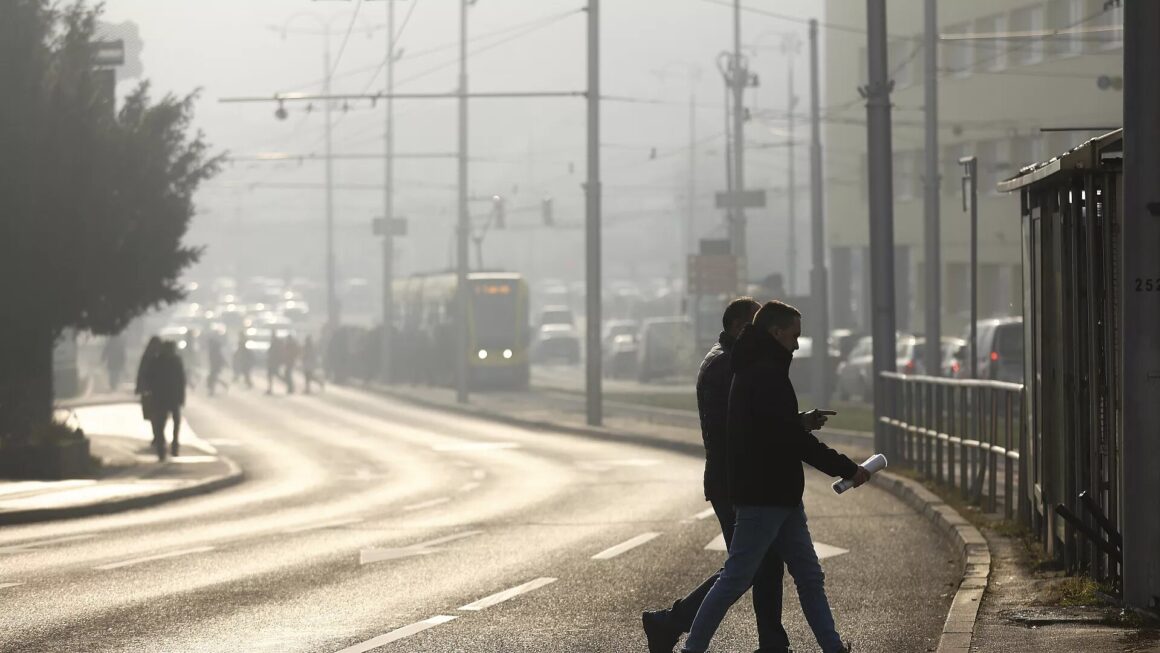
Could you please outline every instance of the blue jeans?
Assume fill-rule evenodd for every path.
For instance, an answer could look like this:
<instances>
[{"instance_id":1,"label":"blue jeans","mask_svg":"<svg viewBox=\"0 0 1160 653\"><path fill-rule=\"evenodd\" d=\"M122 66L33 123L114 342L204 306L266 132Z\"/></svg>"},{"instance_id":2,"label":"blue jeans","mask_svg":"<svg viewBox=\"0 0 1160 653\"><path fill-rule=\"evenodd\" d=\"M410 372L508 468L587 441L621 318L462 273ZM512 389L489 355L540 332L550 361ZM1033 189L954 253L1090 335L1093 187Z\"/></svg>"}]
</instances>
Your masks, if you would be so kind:
<instances>
[{"instance_id":1,"label":"blue jeans","mask_svg":"<svg viewBox=\"0 0 1160 653\"><path fill-rule=\"evenodd\" d=\"M767 553L762 564L755 574L752 586L752 598L757 624L759 645L761 650L775 651L789 648L789 639L781 623L782 605L783 562L772 547ZM676 601L670 611L673 622L683 632L689 631L703 601L721 573L719 569L688 595ZM721 527L724 541L728 547L733 539L736 515L733 505L721 500L712 500L711 503Z\"/></svg>"},{"instance_id":2,"label":"blue jeans","mask_svg":"<svg viewBox=\"0 0 1160 653\"><path fill-rule=\"evenodd\" d=\"M781 556L795 582L803 612L824 653L839 653L845 649L836 630L824 588L824 575L814 551L803 504L796 507L762 506L738 506L735 531L723 571L701 605L684 646L685 653L702 653L706 651L712 638L728 610L748 589L770 547Z\"/></svg>"}]
</instances>

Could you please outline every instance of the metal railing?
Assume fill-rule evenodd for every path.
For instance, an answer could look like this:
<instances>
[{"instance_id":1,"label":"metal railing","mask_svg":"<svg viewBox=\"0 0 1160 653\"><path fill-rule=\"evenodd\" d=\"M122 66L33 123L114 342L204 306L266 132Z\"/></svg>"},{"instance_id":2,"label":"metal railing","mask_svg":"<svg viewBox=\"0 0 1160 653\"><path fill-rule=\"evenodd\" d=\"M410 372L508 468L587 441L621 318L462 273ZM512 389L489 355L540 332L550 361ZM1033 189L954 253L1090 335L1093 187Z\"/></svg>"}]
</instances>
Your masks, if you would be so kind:
<instances>
[{"instance_id":1,"label":"metal railing","mask_svg":"<svg viewBox=\"0 0 1160 653\"><path fill-rule=\"evenodd\" d=\"M958 488L964 498L982 506L989 512L996 512L1001 500L1005 517L1028 525L1030 516L1024 489L1028 487L1025 449L1027 441L1023 407L1024 388L1021 384L984 380L966 380L883 372L879 380L886 395L886 414L878 417L885 431L888 457L892 463L908 466L929 479Z\"/></svg>"}]
</instances>

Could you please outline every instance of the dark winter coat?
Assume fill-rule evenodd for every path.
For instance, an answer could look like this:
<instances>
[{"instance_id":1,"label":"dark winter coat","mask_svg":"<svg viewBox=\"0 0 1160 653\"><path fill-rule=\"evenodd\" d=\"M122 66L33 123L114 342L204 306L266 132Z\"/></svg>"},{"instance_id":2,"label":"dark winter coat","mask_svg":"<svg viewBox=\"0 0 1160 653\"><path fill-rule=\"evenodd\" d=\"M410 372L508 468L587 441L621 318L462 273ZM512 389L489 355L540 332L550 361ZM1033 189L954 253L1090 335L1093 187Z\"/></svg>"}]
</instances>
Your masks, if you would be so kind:
<instances>
[{"instance_id":1,"label":"dark winter coat","mask_svg":"<svg viewBox=\"0 0 1160 653\"><path fill-rule=\"evenodd\" d=\"M764 329L749 324L742 332L730 356L734 374L728 406L727 432L728 485L733 505L755 505L796 506L800 504L804 489L803 461L831 476L851 477L857 472L857 464L824 444L801 425L796 394L788 376L792 354Z\"/></svg>"},{"instance_id":2,"label":"dark winter coat","mask_svg":"<svg viewBox=\"0 0 1160 653\"><path fill-rule=\"evenodd\" d=\"M175 410L184 405L185 397L186 380L183 363L178 356L163 352L147 363L144 372L143 405L152 420L158 412Z\"/></svg>"},{"instance_id":3,"label":"dark winter coat","mask_svg":"<svg viewBox=\"0 0 1160 653\"><path fill-rule=\"evenodd\" d=\"M733 373L730 364L730 353L737 339L723 331L717 343L708 352L701 363L696 382L697 403L706 458L704 477L704 490L706 499L710 501L728 501L726 442L726 427L729 393Z\"/></svg>"}]
</instances>

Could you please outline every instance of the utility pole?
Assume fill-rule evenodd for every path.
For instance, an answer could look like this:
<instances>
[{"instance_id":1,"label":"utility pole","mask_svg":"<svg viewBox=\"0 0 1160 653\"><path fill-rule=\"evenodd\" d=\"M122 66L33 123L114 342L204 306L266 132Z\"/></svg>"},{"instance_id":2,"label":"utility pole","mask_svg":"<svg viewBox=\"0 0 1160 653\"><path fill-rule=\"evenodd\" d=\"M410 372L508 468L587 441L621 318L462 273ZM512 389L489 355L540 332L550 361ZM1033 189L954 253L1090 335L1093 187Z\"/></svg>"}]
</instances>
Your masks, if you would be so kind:
<instances>
[{"instance_id":1,"label":"utility pole","mask_svg":"<svg viewBox=\"0 0 1160 653\"><path fill-rule=\"evenodd\" d=\"M873 386L875 421L875 450L890 455L894 453L888 446L886 430L878 419L886 414L887 406L880 375L884 371L896 371L896 358L893 203L891 109L890 95L893 85L888 76L886 13L885 0L867 0L868 85L860 90L866 100L869 176L873 358Z\"/></svg>"},{"instance_id":2,"label":"utility pole","mask_svg":"<svg viewBox=\"0 0 1160 653\"><path fill-rule=\"evenodd\" d=\"M978 321L977 308L977 244L978 240L977 185L977 157L971 156L958 159L964 170L964 175L962 179L963 191L963 210L967 210L966 204L969 197L970 207L970 322L969 328L970 379L978 379L978 354L977 325Z\"/></svg>"},{"instance_id":3,"label":"utility pole","mask_svg":"<svg viewBox=\"0 0 1160 653\"><path fill-rule=\"evenodd\" d=\"M465 404L468 400L468 341L467 318L469 296L467 290L468 264L468 239L470 227L468 211L468 177L467 158L468 154L467 53L467 19L470 0L460 0L460 49L458 97L458 211L456 235L457 247L457 324L456 389L457 401Z\"/></svg>"},{"instance_id":4,"label":"utility pole","mask_svg":"<svg viewBox=\"0 0 1160 653\"><path fill-rule=\"evenodd\" d=\"M1126 604L1160 612L1160 520L1156 519L1156 497L1160 496L1160 440L1155 436L1160 429L1160 345L1155 337L1155 327L1160 321L1160 293L1137 292L1136 280L1160 278L1160 267L1155 254L1160 243L1160 227L1154 206L1160 201L1154 180L1160 176L1160 153L1154 145L1160 141L1160 127L1155 118L1160 112L1160 88L1155 83L1155 63L1160 56L1160 45L1154 36L1160 31L1160 3L1134 1L1124 2L1124 159L1121 245L1123 253L1121 284L1122 309L1123 467L1123 591Z\"/></svg>"},{"instance_id":5,"label":"utility pole","mask_svg":"<svg viewBox=\"0 0 1160 653\"><path fill-rule=\"evenodd\" d=\"M586 209L586 396L587 424L594 426L602 425L601 320L601 250L601 226L600 135L599 0L589 0L587 8L587 37L588 41L587 60L588 89L587 98L587 181L585 185Z\"/></svg>"},{"instance_id":6,"label":"utility pole","mask_svg":"<svg viewBox=\"0 0 1160 653\"><path fill-rule=\"evenodd\" d=\"M744 90L748 83L749 76L747 66L741 54L741 0L734 0L734 46L730 70L733 96L733 194L741 194L744 190L744 123L745 119ZM746 256L746 218L744 209L739 203L735 208L730 232L731 236L732 253L743 260Z\"/></svg>"},{"instance_id":7,"label":"utility pole","mask_svg":"<svg viewBox=\"0 0 1160 653\"><path fill-rule=\"evenodd\" d=\"M825 258L825 236L823 199L822 154L820 135L820 115L817 20L811 18L809 26L810 70L810 115L811 123L810 168L812 247L812 263L810 293L814 300L814 313L811 317L814 348L814 405L825 405L831 394L831 383L828 339L829 335L829 313L828 274Z\"/></svg>"},{"instance_id":8,"label":"utility pole","mask_svg":"<svg viewBox=\"0 0 1160 653\"><path fill-rule=\"evenodd\" d=\"M925 370L927 375L938 376L941 372L941 269L940 230L940 184L938 146L938 116L937 57L938 31L936 7L936 0L925 0L924 61L925 182L924 195L925 228L924 233L925 255L924 277L925 291L925 328L926 336L925 359Z\"/></svg>"},{"instance_id":9,"label":"utility pole","mask_svg":"<svg viewBox=\"0 0 1160 653\"><path fill-rule=\"evenodd\" d=\"M381 362L382 381L389 384L393 375L392 365L393 291L393 258L394 212L393 165L394 161L393 104L395 49L395 0L386 0L387 10L386 96L385 103L384 174L384 224L382 245L383 249L382 258L383 272L382 304L383 336Z\"/></svg>"},{"instance_id":10,"label":"utility pole","mask_svg":"<svg viewBox=\"0 0 1160 653\"><path fill-rule=\"evenodd\" d=\"M794 112L797 102L794 90L794 56L801 44L796 34L789 33L783 38L782 51L787 57L788 88L787 93L787 129L788 183L787 195L788 207L788 232L786 246L786 292L791 295L796 293L797 249L796 226L796 182L794 130L795 124Z\"/></svg>"},{"instance_id":11,"label":"utility pole","mask_svg":"<svg viewBox=\"0 0 1160 653\"><path fill-rule=\"evenodd\" d=\"M326 281L327 293L327 328L332 334L339 324L340 316L336 290L334 240L333 195L332 135L331 101L324 101L325 178ZM324 40L324 69L323 94L329 96L331 91L330 29L329 25L323 30Z\"/></svg>"}]
</instances>

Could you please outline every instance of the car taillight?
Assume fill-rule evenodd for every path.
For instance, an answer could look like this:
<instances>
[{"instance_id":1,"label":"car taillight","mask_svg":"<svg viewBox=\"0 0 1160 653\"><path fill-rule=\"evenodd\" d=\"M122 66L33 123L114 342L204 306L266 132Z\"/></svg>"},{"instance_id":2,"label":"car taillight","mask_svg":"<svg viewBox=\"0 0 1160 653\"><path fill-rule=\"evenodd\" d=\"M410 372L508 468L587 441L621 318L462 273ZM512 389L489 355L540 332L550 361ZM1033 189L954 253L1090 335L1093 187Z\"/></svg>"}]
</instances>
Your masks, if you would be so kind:
<instances>
[{"instance_id":1,"label":"car taillight","mask_svg":"<svg viewBox=\"0 0 1160 653\"><path fill-rule=\"evenodd\" d=\"M993 362L997 362L999 359L999 355L997 352L993 351L990 355L990 360Z\"/></svg>"},{"instance_id":2,"label":"car taillight","mask_svg":"<svg viewBox=\"0 0 1160 653\"><path fill-rule=\"evenodd\" d=\"M907 373L911 373L915 372L916 368L916 363L914 359L908 361L904 368Z\"/></svg>"},{"instance_id":3,"label":"car taillight","mask_svg":"<svg viewBox=\"0 0 1160 653\"><path fill-rule=\"evenodd\" d=\"M951 367L952 373L958 373L961 368L960 363L959 365L958 361L954 361L951 363Z\"/></svg>"}]
</instances>

